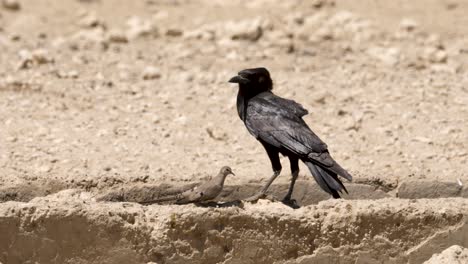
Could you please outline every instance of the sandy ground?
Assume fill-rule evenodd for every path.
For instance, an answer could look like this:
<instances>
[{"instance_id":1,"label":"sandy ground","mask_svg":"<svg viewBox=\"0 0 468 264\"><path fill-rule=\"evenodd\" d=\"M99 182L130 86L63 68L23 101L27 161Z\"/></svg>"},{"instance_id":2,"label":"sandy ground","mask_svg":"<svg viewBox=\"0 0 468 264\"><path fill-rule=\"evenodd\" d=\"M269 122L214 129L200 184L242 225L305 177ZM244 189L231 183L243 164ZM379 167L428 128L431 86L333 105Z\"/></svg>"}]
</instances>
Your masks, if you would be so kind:
<instances>
[{"instance_id":1,"label":"sandy ground","mask_svg":"<svg viewBox=\"0 0 468 264\"><path fill-rule=\"evenodd\" d=\"M304 119L326 143L335 159L355 176L351 197L364 214L370 214L365 207L373 199L388 197L384 201L397 212L406 208L400 198L441 198L432 200L442 211L466 206L468 175L468 28L468 2L459 0L365 1L264 1L153 0L139 1L113 0L21 0L4 0L0 9L0 200L2 216L22 224L26 215L10 213L15 208L45 208L47 203L29 200L69 189L86 192L90 197L84 212L104 211L95 214L105 217L106 210L129 212L126 206L97 201L108 200L133 201L154 196L149 192L137 195L144 188L175 187L194 183L213 175L224 165L231 166L238 177L229 177L226 183L236 190L259 185L271 174L270 163L261 146L250 136L237 116L235 105L236 87L226 81L241 69L259 66L267 67L272 74L277 94L300 102L311 113ZM336 245L306 241L302 245L316 245L267 260L262 250L254 254L260 262L296 260L300 263L314 263L319 260L300 260L305 255L319 256L328 246L334 250L346 244L350 251L364 252L352 242ZM391 257L380 261L421 263L445 248L433 248L416 257L402 243L393 241L386 246ZM171 263L176 260L171 254L180 250L195 252L202 247L175 244L161 257L138 250L111 263L124 262L135 255L143 262ZM6 263L21 263L27 260L49 263L47 252L9 259L11 243L0 238L0 260ZM319 189L301 190L303 209L300 219L309 219L316 203L328 199ZM152 206L137 209L137 218L165 211L185 210L201 216L195 207ZM62 195L49 209L61 216L73 208L73 196ZM236 263L249 255L215 254L224 256L211 262ZM92 256L83 257L83 263L103 261L99 256L114 245L106 244ZM454 244L468 248L467 235L455 241L449 239L436 245L447 247ZM288 160L283 158L283 172L276 183L282 186L289 181ZM467 212L459 210L460 220L444 223L449 231L467 220ZM310 187L314 182L305 167L301 167L300 179ZM372 263L356 254L347 259L343 250L343 262ZM280 211L284 208L269 202L256 207L262 210ZM151 228L137 231L149 241L157 240ZM39 232L32 248L49 248ZM346 201L328 201L330 208L346 206ZM192 256L195 261L211 260L201 253ZM10 231L13 240L28 229ZM57 264L73 257L64 252ZM444 197L461 197L445 205ZM94 224L87 215L82 227ZM387 233L378 232L369 235L388 238ZM421 230L416 226L406 232ZM136 240L124 242L134 246ZM116 192L124 193L115 200ZM352 222L362 228L363 223Z\"/></svg>"}]
</instances>

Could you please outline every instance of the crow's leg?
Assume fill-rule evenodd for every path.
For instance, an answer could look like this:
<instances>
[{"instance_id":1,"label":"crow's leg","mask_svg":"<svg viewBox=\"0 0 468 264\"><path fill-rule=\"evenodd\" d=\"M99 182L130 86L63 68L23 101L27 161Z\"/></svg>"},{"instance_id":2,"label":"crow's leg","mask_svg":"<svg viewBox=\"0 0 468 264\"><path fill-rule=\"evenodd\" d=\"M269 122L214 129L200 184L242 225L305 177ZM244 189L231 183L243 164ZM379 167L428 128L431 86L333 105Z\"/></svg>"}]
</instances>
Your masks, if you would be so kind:
<instances>
[{"instance_id":1,"label":"crow's leg","mask_svg":"<svg viewBox=\"0 0 468 264\"><path fill-rule=\"evenodd\" d=\"M281 170L274 171L274 174L270 177L268 181L264 186L261 191L254 195L248 198L247 198L243 200L249 202L254 202L258 200L259 199L264 198L269 187L272 183L280 174Z\"/></svg>"},{"instance_id":2,"label":"crow's leg","mask_svg":"<svg viewBox=\"0 0 468 264\"><path fill-rule=\"evenodd\" d=\"M276 178L280 175L282 167L280 161L279 156L279 152L274 148L265 144L264 146L270 159L274 173L273 174L269 179L260 192L244 200L250 202L254 202L261 198L265 197L267 191L270 186Z\"/></svg>"},{"instance_id":3,"label":"crow's leg","mask_svg":"<svg viewBox=\"0 0 468 264\"><path fill-rule=\"evenodd\" d=\"M283 200L284 201L290 201L293 193L295 183L298 177L299 173L299 167L298 158L294 157L289 157L291 170L292 176L291 181L288 192L287 193Z\"/></svg>"}]
</instances>

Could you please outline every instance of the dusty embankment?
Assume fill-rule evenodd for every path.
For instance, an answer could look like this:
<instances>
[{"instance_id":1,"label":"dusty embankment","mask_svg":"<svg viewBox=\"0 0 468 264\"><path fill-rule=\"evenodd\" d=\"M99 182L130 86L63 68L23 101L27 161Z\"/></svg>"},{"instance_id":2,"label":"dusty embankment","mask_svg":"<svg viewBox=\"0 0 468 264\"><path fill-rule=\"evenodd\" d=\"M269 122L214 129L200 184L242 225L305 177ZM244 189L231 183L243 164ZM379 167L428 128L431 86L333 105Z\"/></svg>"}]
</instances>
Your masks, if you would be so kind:
<instances>
[{"instance_id":1,"label":"dusty embankment","mask_svg":"<svg viewBox=\"0 0 468 264\"><path fill-rule=\"evenodd\" d=\"M77 190L68 190L47 197L37 198L28 203L8 202L0 204L0 232L2 236L0 243L1 260L6 263L126 263L130 262L143 263L151 261L158 263L306 263L376 263L422 263L435 253L454 244L468 246L468 201L460 198L407 200L390 198L373 201L330 200L295 210L281 204L262 200L256 204L246 204L240 207L218 208L203 208L192 205L181 206L161 205L142 206L134 203L111 203L95 202L90 193L84 193Z\"/></svg>"}]
</instances>

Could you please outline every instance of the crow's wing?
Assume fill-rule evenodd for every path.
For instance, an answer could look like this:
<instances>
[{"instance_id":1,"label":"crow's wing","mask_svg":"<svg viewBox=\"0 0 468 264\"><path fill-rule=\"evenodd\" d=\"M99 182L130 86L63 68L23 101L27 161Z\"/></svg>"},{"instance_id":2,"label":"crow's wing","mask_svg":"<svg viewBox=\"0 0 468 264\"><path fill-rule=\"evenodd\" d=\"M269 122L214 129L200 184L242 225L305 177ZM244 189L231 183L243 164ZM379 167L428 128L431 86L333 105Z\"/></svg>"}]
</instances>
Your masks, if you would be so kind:
<instances>
[{"instance_id":1,"label":"crow's wing","mask_svg":"<svg viewBox=\"0 0 468 264\"><path fill-rule=\"evenodd\" d=\"M286 99L275 95L270 92L271 93L268 93L262 94L262 98L265 100L270 102L280 108L300 118L301 117L308 114L308 111L300 104L292 100Z\"/></svg>"},{"instance_id":2,"label":"crow's wing","mask_svg":"<svg viewBox=\"0 0 468 264\"><path fill-rule=\"evenodd\" d=\"M351 180L351 176L332 159L328 152L327 146L307 125L302 119L303 113L307 111L298 104L291 100L284 99L270 93L266 95L261 94L248 101L247 113L245 123L249 132L259 140L276 147L280 149L286 150L296 155L302 159L313 161L334 172L339 175Z\"/></svg>"},{"instance_id":3,"label":"crow's wing","mask_svg":"<svg viewBox=\"0 0 468 264\"><path fill-rule=\"evenodd\" d=\"M269 93L265 93L251 99L248 103L246 121L246 125L249 132L257 138L276 147L286 149L300 156L304 157L311 153L321 153L327 151L327 146L307 125L301 117L308 112L299 104L291 100L284 99Z\"/></svg>"}]
</instances>

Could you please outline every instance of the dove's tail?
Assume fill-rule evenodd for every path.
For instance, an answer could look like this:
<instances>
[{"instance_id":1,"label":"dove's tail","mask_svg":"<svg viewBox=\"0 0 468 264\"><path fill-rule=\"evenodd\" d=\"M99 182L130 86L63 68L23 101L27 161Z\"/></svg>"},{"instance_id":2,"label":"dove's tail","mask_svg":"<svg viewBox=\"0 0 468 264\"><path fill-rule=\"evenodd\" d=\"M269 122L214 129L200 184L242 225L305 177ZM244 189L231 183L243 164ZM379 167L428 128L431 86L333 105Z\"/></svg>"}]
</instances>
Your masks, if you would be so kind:
<instances>
[{"instance_id":1,"label":"dove's tail","mask_svg":"<svg viewBox=\"0 0 468 264\"><path fill-rule=\"evenodd\" d=\"M169 195L171 196L166 196L156 199L147 201L139 202L140 204L147 205L157 203L159 203L171 201L175 201L179 199L180 199L180 195Z\"/></svg>"}]
</instances>

